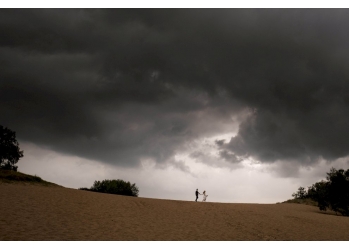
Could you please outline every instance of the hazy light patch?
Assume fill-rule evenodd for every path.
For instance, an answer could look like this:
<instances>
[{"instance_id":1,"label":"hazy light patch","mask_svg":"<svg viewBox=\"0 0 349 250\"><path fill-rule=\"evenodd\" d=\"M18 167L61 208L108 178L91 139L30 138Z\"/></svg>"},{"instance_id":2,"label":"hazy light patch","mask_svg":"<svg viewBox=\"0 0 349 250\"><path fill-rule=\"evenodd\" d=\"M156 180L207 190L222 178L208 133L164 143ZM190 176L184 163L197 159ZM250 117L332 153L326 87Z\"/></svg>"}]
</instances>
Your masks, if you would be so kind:
<instances>
[{"instance_id":1,"label":"hazy light patch","mask_svg":"<svg viewBox=\"0 0 349 250\"><path fill-rule=\"evenodd\" d=\"M292 193L296 191L299 186L309 182L311 174L310 170L304 170L304 179L284 178L279 178L270 172L262 170L264 165L260 164L238 163L242 166L236 169L212 167L189 157L185 154L175 155L174 160L183 161L189 167L190 173L181 170L175 167L160 168L156 167L155 161L151 159L143 159L141 168L121 168L73 156L63 155L51 150L41 148L33 144L20 142L21 149L25 151L25 155L19 162L19 171L30 174L35 174L48 181L70 188L91 187L95 180L114 179L122 179L136 184L140 190L139 197L192 201L196 200L194 193L197 187L201 193L205 189L208 195L207 202L246 203L272 203L281 202L292 198ZM344 163L349 159L342 159L340 163Z\"/></svg>"},{"instance_id":2,"label":"hazy light patch","mask_svg":"<svg viewBox=\"0 0 349 250\"><path fill-rule=\"evenodd\" d=\"M142 169L141 175L149 180L145 183L147 191L142 193L145 197L163 198L173 197L169 199L193 200L193 191L198 187L200 192L206 190L209 195L208 202L212 201L217 202L260 203L272 203L281 202L291 198L292 193L298 188L293 179L275 178L269 171L263 171L268 165L259 162L249 158L237 164L232 168L226 167L226 162L218 156L215 141L218 139L228 139L235 135L232 133L196 140L187 152L183 152L174 156L175 160L184 162L189 168L192 176L185 174L177 169L153 169L154 161ZM221 162L223 167L214 167L210 164L206 162L200 162L189 156L194 151L202 151L207 157L209 154L218 166ZM158 194L154 197L154 192L147 192L152 190L157 190L157 185L153 182L157 182L163 192L162 194L157 191ZM178 179L173 184L172 179Z\"/></svg>"},{"instance_id":3,"label":"hazy light patch","mask_svg":"<svg viewBox=\"0 0 349 250\"><path fill-rule=\"evenodd\" d=\"M51 150L42 148L34 144L20 142L21 149L24 150L24 156L18 163L20 173L21 172L33 175L37 175L46 180L63 186L72 188L87 187L91 187L94 181L107 177L106 171L109 167L107 165L98 162L85 159L79 157L60 154Z\"/></svg>"}]
</instances>

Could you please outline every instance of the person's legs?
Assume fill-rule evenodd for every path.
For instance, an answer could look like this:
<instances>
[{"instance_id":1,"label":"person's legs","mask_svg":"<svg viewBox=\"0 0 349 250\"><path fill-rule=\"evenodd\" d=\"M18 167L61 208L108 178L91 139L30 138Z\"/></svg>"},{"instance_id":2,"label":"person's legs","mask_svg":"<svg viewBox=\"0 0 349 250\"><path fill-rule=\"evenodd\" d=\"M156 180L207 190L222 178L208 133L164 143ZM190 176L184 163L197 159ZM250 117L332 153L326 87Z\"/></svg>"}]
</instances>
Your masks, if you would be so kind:
<instances>
[{"instance_id":1,"label":"person's legs","mask_svg":"<svg viewBox=\"0 0 349 250\"><path fill-rule=\"evenodd\" d=\"M196 196L196 200L195 200L197 203L198 196Z\"/></svg>"}]
</instances>

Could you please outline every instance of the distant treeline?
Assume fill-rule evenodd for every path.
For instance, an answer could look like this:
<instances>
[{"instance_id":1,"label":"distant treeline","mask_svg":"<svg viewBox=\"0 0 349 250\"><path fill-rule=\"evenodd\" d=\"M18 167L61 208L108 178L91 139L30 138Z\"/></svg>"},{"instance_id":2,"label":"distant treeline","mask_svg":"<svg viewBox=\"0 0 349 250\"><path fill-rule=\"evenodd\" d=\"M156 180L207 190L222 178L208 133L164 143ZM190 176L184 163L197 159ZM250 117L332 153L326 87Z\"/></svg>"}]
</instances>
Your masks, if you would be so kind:
<instances>
[{"instance_id":1,"label":"distant treeline","mask_svg":"<svg viewBox=\"0 0 349 250\"><path fill-rule=\"evenodd\" d=\"M135 183L133 184L130 183L119 179L115 180L106 180L108 179L101 181L95 181L92 187L90 188L79 188L79 190L84 190L103 193L117 194L120 195L131 196L138 197L139 190Z\"/></svg>"},{"instance_id":2,"label":"distant treeline","mask_svg":"<svg viewBox=\"0 0 349 250\"><path fill-rule=\"evenodd\" d=\"M331 168L330 172L325 174L327 174L326 179L316 183L311 186L307 190L303 187L299 187L298 191L291 195L296 199L310 199L316 202L320 210L325 211L329 209L339 213L345 216L349 216L349 169L345 171L342 169L336 170L335 168Z\"/></svg>"}]
</instances>

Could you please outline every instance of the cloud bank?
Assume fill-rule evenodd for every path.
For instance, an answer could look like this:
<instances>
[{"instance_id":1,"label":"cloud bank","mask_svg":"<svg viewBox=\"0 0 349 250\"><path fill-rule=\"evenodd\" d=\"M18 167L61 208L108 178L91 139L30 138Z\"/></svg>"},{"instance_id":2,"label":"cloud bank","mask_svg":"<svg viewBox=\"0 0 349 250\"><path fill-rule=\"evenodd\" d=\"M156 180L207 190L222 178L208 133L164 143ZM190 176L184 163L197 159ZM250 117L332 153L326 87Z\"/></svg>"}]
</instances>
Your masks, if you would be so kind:
<instances>
[{"instance_id":1,"label":"cloud bank","mask_svg":"<svg viewBox=\"0 0 349 250\"><path fill-rule=\"evenodd\" d=\"M184 162L175 160L174 156L188 151L195 140L230 133L236 133L230 140L217 139L214 149L217 154L215 159L201 151L192 152L190 157L213 165L222 160L232 167L246 158L269 164L279 161L291 161L306 166L323 159L331 161L347 156L349 151L349 134L345 132L349 126L349 70L349 34L347 30L349 11L345 9L60 9L1 9L0 14L0 115L2 124L16 131L19 139L60 152L123 167L140 167L143 159L150 159L160 166L169 163L185 171L189 171Z\"/></svg>"}]
</instances>

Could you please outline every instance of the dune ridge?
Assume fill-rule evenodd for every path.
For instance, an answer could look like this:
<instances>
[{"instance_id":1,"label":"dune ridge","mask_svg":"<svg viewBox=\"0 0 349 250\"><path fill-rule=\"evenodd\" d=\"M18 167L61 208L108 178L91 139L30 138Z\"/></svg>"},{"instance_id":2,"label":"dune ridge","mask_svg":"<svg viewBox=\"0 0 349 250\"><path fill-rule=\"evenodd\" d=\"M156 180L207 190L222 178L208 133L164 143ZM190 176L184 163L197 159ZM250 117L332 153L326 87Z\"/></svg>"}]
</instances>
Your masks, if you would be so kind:
<instances>
[{"instance_id":1,"label":"dune ridge","mask_svg":"<svg viewBox=\"0 0 349 250\"><path fill-rule=\"evenodd\" d=\"M286 203L272 204L252 204L200 202L155 199L123 196L91 192L55 186L45 186L26 184L0 183L0 240L38 240L42 241L51 240L117 240L135 241L139 240L190 241L197 240L206 241L270 240L274 241L283 240L349 240L349 218L319 211L317 207L306 205Z\"/></svg>"}]
</instances>

